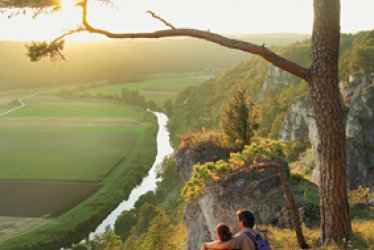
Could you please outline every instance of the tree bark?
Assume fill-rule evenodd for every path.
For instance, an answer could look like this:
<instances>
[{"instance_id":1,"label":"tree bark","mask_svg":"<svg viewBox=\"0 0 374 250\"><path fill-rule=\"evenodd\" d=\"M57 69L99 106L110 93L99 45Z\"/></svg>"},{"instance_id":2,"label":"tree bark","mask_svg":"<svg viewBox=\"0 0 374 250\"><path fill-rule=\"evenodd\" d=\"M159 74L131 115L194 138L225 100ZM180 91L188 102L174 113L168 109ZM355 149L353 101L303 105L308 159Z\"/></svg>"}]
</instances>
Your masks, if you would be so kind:
<instances>
[{"instance_id":1,"label":"tree bark","mask_svg":"<svg viewBox=\"0 0 374 250\"><path fill-rule=\"evenodd\" d=\"M334 240L340 240L349 238L351 230L346 184L346 142L345 131L342 112L342 104L338 84L338 61L340 37L340 0L314 0L314 21L312 39L312 64L309 82L316 123L320 139L320 143L317 148L320 164L320 211L321 219L320 223L321 231L321 242L327 242Z\"/></svg>"}]
</instances>

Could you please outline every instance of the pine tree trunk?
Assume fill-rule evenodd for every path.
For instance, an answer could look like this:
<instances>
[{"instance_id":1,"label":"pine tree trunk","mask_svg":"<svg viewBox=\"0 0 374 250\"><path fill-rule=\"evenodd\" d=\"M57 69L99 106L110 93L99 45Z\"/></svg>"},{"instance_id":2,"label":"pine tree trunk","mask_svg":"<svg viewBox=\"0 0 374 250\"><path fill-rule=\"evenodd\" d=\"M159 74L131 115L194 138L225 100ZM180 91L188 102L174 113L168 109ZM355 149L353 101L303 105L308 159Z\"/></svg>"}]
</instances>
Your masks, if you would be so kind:
<instances>
[{"instance_id":1,"label":"pine tree trunk","mask_svg":"<svg viewBox=\"0 0 374 250\"><path fill-rule=\"evenodd\" d=\"M346 140L342 112L342 107L338 85L338 61L340 34L340 0L314 0L314 21L312 41L312 64L309 82L310 86L315 118L320 139L320 143L317 148L320 162L320 186L321 242L328 242L332 240L340 240L349 238L351 231L346 183Z\"/></svg>"}]
</instances>

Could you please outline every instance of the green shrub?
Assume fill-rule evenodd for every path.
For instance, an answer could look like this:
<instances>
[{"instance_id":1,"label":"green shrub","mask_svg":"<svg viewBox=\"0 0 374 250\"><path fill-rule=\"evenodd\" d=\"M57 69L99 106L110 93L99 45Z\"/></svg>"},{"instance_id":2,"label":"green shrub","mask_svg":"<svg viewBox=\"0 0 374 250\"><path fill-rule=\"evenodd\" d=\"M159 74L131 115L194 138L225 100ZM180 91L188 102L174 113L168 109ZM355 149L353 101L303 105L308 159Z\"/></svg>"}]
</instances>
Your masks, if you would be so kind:
<instances>
[{"instance_id":1,"label":"green shrub","mask_svg":"<svg viewBox=\"0 0 374 250\"><path fill-rule=\"evenodd\" d=\"M243 151L238 153L231 153L228 161L220 160L216 162L208 162L204 164L197 164L193 166L192 176L188 182L186 182L181 192L183 197L187 200L190 201L204 193L206 186L206 181L216 181L220 179L222 175L231 171L235 171L247 166L254 162L271 161L281 157L283 157L283 150L284 146L280 141L264 140L258 140L250 145L245 146Z\"/></svg>"},{"instance_id":2,"label":"green shrub","mask_svg":"<svg viewBox=\"0 0 374 250\"><path fill-rule=\"evenodd\" d=\"M350 201L354 204L357 205L366 205L369 199L373 197L374 197L374 194L369 192L369 188L364 188L361 186L359 186L356 190L352 190L348 193Z\"/></svg>"}]
</instances>

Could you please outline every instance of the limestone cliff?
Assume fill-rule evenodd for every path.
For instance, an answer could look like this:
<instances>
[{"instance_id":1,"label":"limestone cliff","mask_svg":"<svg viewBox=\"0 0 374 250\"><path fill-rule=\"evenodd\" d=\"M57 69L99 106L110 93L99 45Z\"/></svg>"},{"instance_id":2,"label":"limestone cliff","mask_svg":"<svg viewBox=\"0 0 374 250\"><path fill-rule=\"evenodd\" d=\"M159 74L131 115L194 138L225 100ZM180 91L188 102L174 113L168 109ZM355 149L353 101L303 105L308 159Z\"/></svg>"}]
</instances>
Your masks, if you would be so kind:
<instances>
[{"instance_id":1,"label":"limestone cliff","mask_svg":"<svg viewBox=\"0 0 374 250\"><path fill-rule=\"evenodd\" d=\"M317 146L319 143L319 138L315 120L313 116L313 111L311 101L309 96L303 96L292 103L291 107L287 111L285 116L284 121L279 132L279 139L283 141L299 140L301 138L305 138L307 135L312 146L312 153L315 164L312 174L312 179L317 183L319 183L319 163L317 160Z\"/></svg>"},{"instance_id":2,"label":"limestone cliff","mask_svg":"<svg viewBox=\"0 0 374 250\"><path fill-rule=\"evenodd\" d=\"M341 90L344 101L350 107L346 119L347 153L347 171L349 188L355 188L360 185L374 189L374 100L374 74L362 75L351 76L348 83L341 83ZM317 147L319 140L310 100L307 96L299 98L295 101L288 110L280 130L279 139L285 141L299 139L307 135L312 145L313 158L317 160ZM313 180L318 183L319 171L319 164L318 161L312 175Z\"/></svg>"},{"instance_id":3,"label":"limestone cliff","mask_svg":"<svg viewBox=\"0 0 374 250\"><path fill-rule=\"evenodd\" d=\"M345 89L345 100L349 100L349 112L347 118L346 128L347 144L347 171L349 188L353 189L360 185L374 189L374 73L370 75L358 76L353 77L350 84Z\"/></svg>"},{"instance_id":4,"label":"limestone cliff","mask_svg":"<svg viewBox=\"0 0 374 250\"><path fill-rule=\"evenodd\" d=\"M258 102L264 99L268 93L269 89L274 88L276 88L279 92L286 86L290 84L290 83L295 77L287 72L284 71L272 65L271 64L268 68L265 78L263 82L260 90L256 98L257 103Z\"/></svg>"}]
</instances>

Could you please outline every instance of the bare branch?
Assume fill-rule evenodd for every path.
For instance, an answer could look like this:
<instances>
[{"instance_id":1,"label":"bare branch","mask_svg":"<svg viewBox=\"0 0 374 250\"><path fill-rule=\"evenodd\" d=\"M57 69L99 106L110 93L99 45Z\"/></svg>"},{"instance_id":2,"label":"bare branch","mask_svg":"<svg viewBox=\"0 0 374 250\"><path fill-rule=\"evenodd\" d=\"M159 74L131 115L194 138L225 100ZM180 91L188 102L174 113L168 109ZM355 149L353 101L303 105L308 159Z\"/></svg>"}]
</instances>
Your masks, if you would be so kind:
<instances>
[{"instance_id":1,"label":"bare branch","mask_svg":"<svg viewBox=\"0 0 374 250\"><path fill-rule=\"evenodd\" d=\"M164 23L164 24L172 29L176 29L172 24L168 22L164 19L157 15L153 12L149 10L146 12L148 13L153 17L156 19L157 19Z\"/></svg>"},{"instance_id":2,"label":"bare branch","mask_svg":"<svg viewBox=\"0 0 374 250\"><path fill-rule=\"evenodd\" d=\"M79 33L82 32L87 31L86 29L82 27L78 27L77 29L70 30L60 36L59 37L54 39L51 43L52 44L64 39L64 38L73 34Z\"/></svg>"},{"instance_id":3,"label":"bare branch","mask_svg":"<svg viewBox=\"0 0 374 250\"><path fill-rule=\"evenodd\" d=\"M265 178L261 179L257 181L252 185L251 185L249 189L244 190L243 193L251 193L261 185L265 183L267 183L273 180L280 178L278 174L274 174L272 175L271 175Z\"/></svg>"}]
</instances>

